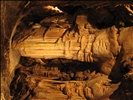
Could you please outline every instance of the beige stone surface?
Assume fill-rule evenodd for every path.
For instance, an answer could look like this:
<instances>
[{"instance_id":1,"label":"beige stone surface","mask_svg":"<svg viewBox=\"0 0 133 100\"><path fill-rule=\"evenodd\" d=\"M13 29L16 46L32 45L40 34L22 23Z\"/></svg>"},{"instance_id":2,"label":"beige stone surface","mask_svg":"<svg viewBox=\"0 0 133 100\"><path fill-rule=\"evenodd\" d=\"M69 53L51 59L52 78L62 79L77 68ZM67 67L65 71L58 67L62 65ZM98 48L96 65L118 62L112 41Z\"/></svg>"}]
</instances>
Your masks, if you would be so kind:
<instances>
[{"instance_id":1,"label":"beige stone surface","mask_svg":"<svg viewBox=\"0 0 133 100\"><path fill-rule=\"evenodd\" d=\"M125 53L124 52L125 56L124 54L123 59L128 59L127 56L131 57L131 56L133 57L132 53L133 55L133 25L132 27L122 28L121 29L121 33L119 37L119 40L120 44L124 45L123 46L123 50ZM132 55L130 56L128 55ZM130 52L130 53L129 54L129 52Z\"/></svg>"},{"instance_id":2,"label":"beige stone surface","mask_svg":"<svg viewBox=\"0 0 133 100\"><path fill-rule=\"evenodd\" d=\"M79 31L79 33L74 30L69 31L68 28L60 27L56 27L57 23L52 24L47 28L43 26L41 26L41 28L34 29L33 33L31 29L27 31L27 35L29 31L30 33L31 31L31 35L25 39L20 39L22 40L18 43L14 42L14 48L19 52L21 56L36 58L43 58L48 59L59 58L63 58L81 61L84 62L102 62L98 65L100 66L100 71L105 74L107 75L111 74L113 68L119 65L115 62L116 56L120 52L121 48L120 44L124 47L122 47L124 54L122 60L123 61L127 60L126 61L128 62L124 64L130 63L131 62L130 58L132 58L132 56L131 52L133 47L132 46L132 27L122 28L121 27L119 35L118 33L118 29L114 26L104 29L97 29L93 28L88 22L88 26L84 26L87 25L87 16L85 15L77 15L76 19L77 27ZM94 31L89 32L91 28ZM65 24L64 21L63 24ZM65 23L68 24L70 23Z\"/></svg>"},{"instance_id":3,"label":"beige stone surface","mask_svg":"<svg viewBox=\"0 0 133 100\"><path fill-rule=\"evenodd\" d=\"M110 51L110 43L108 38L108 34L106 30L100 30L102 31L98 31L100 32L96 34L98 34L96 37L94 43L93 41L92 51L94 56L100 57L101 55L102 58L107 57L111 58L112 55Z\"/></svg>"},{"instance_id":4,"label":"beige stone surface","mask_svg":"<svg viewBox=\"0 0 133 100\"><path fill-rule=\"evenodd\" d=\"M1 8L2 8L1 17L2 28L1 35L1 51L2 49L1 58L2 56L1 63L2 86L1 89L1 99L6 100L39 100L37 99L46 100L115 100L119 99L122 100L133 99L133 84L132 80L133 74L133 47L132 43L133 33L133 12L132 10L133 6L131 1L83 1L57 1L53 1L6 1L2 1ZM63 11L59 14L59 9ZM48 8L50 4L51 9Z\"/></svg>"},{"instance_id":5,"label":"beige stone surface","mask_svg":"<svg viewBox=\"0 0 133 100\"><path fill-rule=\"evenodd\" d=\"M109 37L108 33L108 29L103 29L98 31L100 32L94 34L90 34L76 35L77 33L76 34L71 32L64 35L63 34L66 29L51 27L46 32L44 36L44 40L40 42L37 38L40 39L40 38L42 39L43 37L41 38L40 35L36 35L37 33L34 36L34 38L29 37L29 38L22 42L17 44L16 48L20 51L21 55L26 56L31 56L29 55L39 58L42 53L42 55L41 57L49 58L53 56L53 58L60 57L65 57L70 59L75 58L75 55L79 55L78 56L77 60L93 62L95 57L99 59L100 59L101 56L104 61L104 57L107 58L111 59L113 56L112 52L109 51L112 50L111 45L111 43L108 37ZM112 40L117 43L116 41L116 37L112 38ZM118 45L116 45L116 48L118 48ZM55 55L60 55L58 56L54 56ZM113 33L111 34L115 34L117 33ZM42 35L42 33L39 33L40 34ZM37 29L36 31L38 32ZM63 39L66 38L65 40ZM48 52L49 49L49 54ZM50 54L51 56L49 56ZM86 58L85 56L86 54ZM118 49L117 50L118 52Z\"/></svg>"},{"instance_id":6,"label":"beige stone surface","mask_svg":"<svg viewBox=\"0 0 133 100\"><path fill-rule=\"evenodd\" d=\"M47 43L51 42L53 43L57 42L58 38L60 38L64 33L66 29L58 28L55 27L52 27L48 28L48 29L44 35L43 40L44 38L44 42L49 42Z\"/></svg>"}]
</instances>

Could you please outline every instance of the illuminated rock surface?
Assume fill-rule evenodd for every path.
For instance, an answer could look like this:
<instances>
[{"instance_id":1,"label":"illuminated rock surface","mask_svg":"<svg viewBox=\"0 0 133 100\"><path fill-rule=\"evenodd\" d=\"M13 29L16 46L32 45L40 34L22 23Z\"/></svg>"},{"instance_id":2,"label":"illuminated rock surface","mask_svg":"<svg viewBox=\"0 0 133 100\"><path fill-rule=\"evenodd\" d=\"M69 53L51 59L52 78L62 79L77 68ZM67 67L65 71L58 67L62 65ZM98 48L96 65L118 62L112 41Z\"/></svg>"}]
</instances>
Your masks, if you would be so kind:
<instances>
[{"instance_id":1,"label":"illuminated rock surface","mask_svg":"<svg viewBox=\"0 0 133 100\"><path fill-rule=\"evenodd\" d=\"M130 1L106 1L102 2L98 1L63 1L36 1L32 2L18 1L2 1L1 8L2 8L1 15L2 19L1 20L2 25L1 44L2 49L1 54L2 59L1 68L2 75L1 82L1 96L2 100L39 100L37 99L46 100L133 100L133 43L133 3Z\"/></svg>"}]
</instances>

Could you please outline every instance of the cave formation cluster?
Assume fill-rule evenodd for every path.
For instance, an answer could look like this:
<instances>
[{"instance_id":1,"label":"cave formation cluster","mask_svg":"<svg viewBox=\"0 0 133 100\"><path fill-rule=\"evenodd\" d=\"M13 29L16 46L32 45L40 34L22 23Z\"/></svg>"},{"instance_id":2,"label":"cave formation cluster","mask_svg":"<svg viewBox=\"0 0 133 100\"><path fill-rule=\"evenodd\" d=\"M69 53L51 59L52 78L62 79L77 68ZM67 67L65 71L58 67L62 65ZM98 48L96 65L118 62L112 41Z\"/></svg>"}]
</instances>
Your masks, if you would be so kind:
<instances>
[{"instance_id":1,"label":"cave formation cluster","mask_svg":"<svg viewBox=\"0 0 133 100\"><path fill-rule=\"evenodd\" d=\"M1 8L2 8L1 15L1 20L2 32L1 37L3 37L1 40L1 58L2 56L1 65L1 76L2 74L1 83L1 96L2 100L28 100L26 99L34 100L38 99L49 100L115 100L133 100L133 28L133 3L130 1L116 1L118 2L110 1L106 1L102 2L98 1L68 1L54 1L2 1Z\"/></svg>"}]
</instances>

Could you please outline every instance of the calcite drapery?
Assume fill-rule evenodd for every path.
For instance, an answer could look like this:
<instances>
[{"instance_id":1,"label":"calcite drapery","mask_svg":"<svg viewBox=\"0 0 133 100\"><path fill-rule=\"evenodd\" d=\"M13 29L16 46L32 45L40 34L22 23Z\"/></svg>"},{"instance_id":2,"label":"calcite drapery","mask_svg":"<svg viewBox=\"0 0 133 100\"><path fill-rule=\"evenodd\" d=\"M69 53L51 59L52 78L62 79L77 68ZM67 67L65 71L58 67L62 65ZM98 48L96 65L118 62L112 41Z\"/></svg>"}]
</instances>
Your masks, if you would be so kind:
<instances>
[{"instance_id":1,"label":"calcite drapery","mask_svg":"<svg viewBox=\"0 0 133 100\"><path fill-rule=\"evenodd\" d=\"M106 29L102 29L100 30L92 28L92 27L91 24L89 28L85 28L85 25L88 24L86 17L88 16L84 15L77 15L76 19L76 23L78 28L77 31L72 30L71 32L69 29L69 28L60 27L56 26L60 24L60 23L53 23L47 28L43 26L39 29L31 29L29 30L34 30L30 33L33 34L23 41L21 42L15 43L17 44L13 46L20 52L21 56L27 56L37 58L43 58L47 59L54 58L64 58L82 61L91 62L98 61L99 59L103 60L108 59L113 59L114 55L116 55L117 54L119 50L119 46L117 40L117 28L114 26L111 27ZM92 34L91 29L93 29L94 30ZM62 23L64 24L65 23L61 22Z\"/></svg>"}]
</instances>

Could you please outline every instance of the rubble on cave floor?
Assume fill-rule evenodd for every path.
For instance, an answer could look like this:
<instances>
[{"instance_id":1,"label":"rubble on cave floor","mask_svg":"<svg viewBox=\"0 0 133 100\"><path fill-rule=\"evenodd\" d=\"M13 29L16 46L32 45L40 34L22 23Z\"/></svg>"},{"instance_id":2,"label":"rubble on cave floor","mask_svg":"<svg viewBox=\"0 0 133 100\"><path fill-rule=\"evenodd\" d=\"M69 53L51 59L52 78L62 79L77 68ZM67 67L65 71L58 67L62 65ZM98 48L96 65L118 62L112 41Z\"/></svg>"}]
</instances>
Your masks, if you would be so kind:
<instances>
[{"instance_id":1,"label":"rubble on cave floor","mask_svg":"<svg viewBox=\"0 0 133 100\"><path fill-rule=\"evenodd\" d=\"M120 83L111 84L111 80L109 79L107 75L102 74L97 71L99 69L93 69L92 65L86 66L85 65L85 64L80 62L74 61L73 62L65 60L59 63L58 61L60 60L56 59L54 60L47 60L43 66L39 63L35 63L35 60L29 60L30 62L31 63L27 64L22 61L19 63L22 63L18 65L18 67L15 72L15 75L10 86L12 100L28 100L26 99L34 100L38 99L45 100L83 100L100 99L102 100L108 98L118 87ZM26 66L23 65L28 65Z\"/></svg>"}]
</instances>

